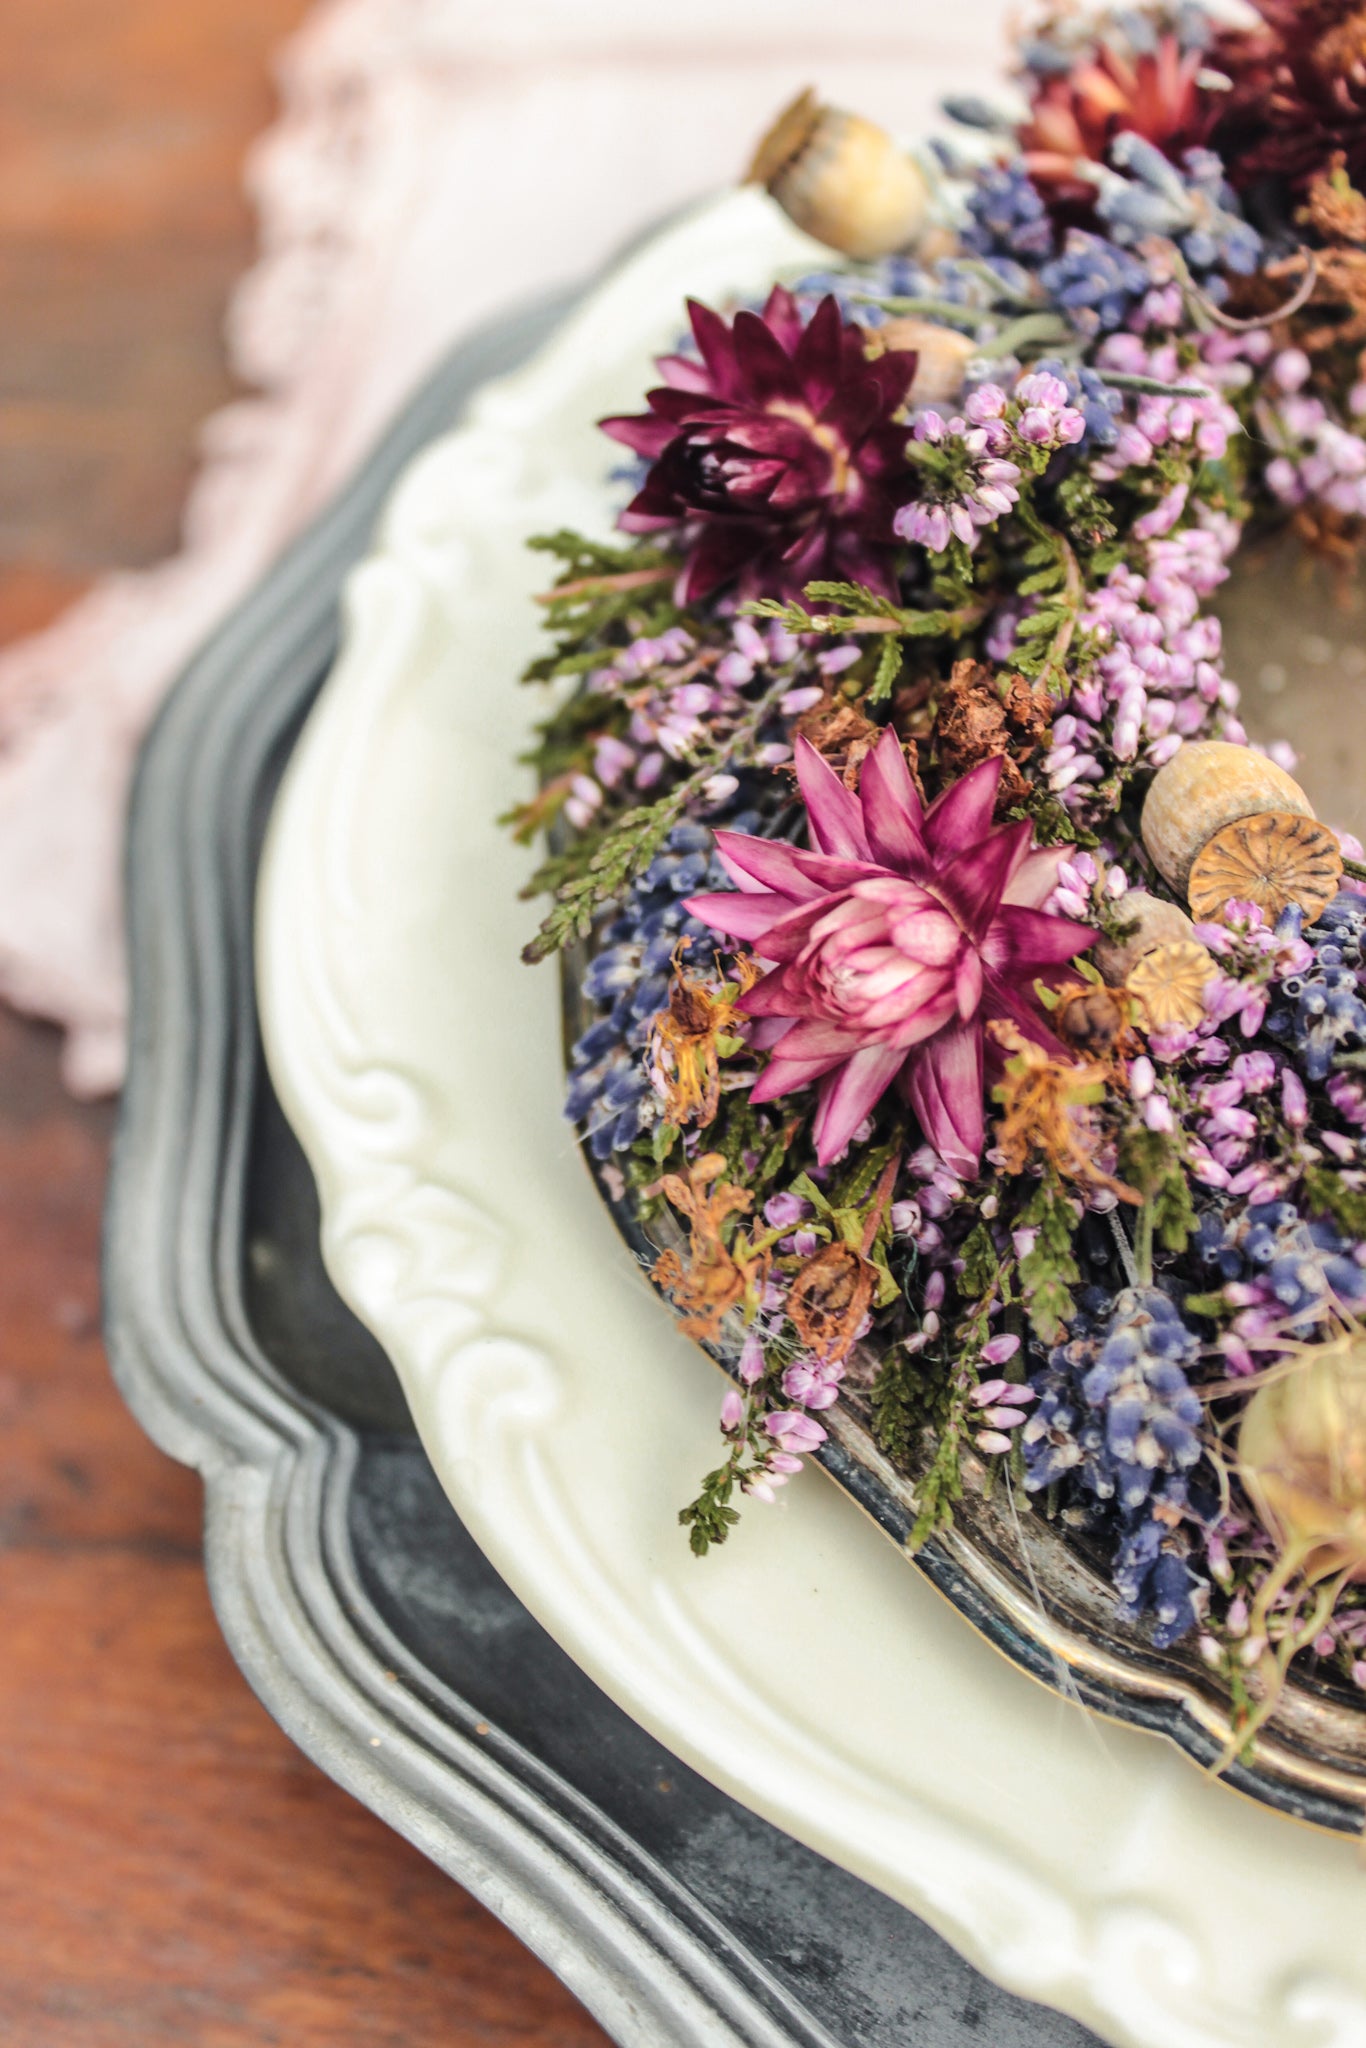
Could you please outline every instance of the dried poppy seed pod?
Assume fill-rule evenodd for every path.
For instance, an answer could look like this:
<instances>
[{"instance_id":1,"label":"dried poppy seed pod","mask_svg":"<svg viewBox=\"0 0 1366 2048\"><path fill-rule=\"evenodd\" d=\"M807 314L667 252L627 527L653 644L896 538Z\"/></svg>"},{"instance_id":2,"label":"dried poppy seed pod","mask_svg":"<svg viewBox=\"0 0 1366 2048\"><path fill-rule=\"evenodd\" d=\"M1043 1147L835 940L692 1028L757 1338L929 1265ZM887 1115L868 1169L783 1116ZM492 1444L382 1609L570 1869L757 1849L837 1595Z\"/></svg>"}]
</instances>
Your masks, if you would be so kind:
<instances>
[{"instance_id":1,"label":"dried poppy seed pod","mask_svg":"<svg viewBox=\"0 0 1366 2048\"><path fill-rule=\"evenodd\" d=\"M1173 940L1150 949L1131 969L1124 986L1138 1000L1147 1029L1155 1031L1196 1026L1205 1014L1204 992L1215 972L1215 964L1208 949L1193 938Z\"/></svg>"},{"instance_id":2,"label":"dried poppy seed pod","mask_svg":"<svg viewBox=\"0 0 1366 2048\"><path fill-rule=\"evenodd\" d=\"M1352 1326L1333 1342L1304 1348L1289 1373L1271 1378L1253 1395L1243 1415L1238 1438L1239 1471L1259 1518L1311 1583L1346 1572L1357 1583L1366 1582L1366 1331Z\"/></svg>"},{"instance_id":3,"label":"dried poppy seed pod","mask_svg":"<svg viewBox=\"0 0 1366 2048\"><path fill-rule=\"evenodd\" d=\"M881 128L861 117L821 105L809 89L784 109L758 146L743 182L763 184L796 225L814 238L858 260L874 259L910 247L925 224L929 201L928 184L918 166Z\"/></svg>"},{"instance_id":4,"label":"dried poppy seed pod","mask_svg":"<svg viewBox=\"0 0 1366 2048\"><path fill-rule=\"evenodd\" d=\"M955 404L963 392L966 366L979 346L972 337L931 321L910 316L891 319L869 332L867 353L875 356L890 350L914 352L917 358L915 373L907 391L907 402L918 405Z\"/></svg>"},{"instance_id":5,"label":"dried poppy seed pod","mask_svg":"<svg viewBox=\"0 0 1366 2048\"><path fill-rule=\"evenodd\" d=\"M1183 941L1194 942L1194 928L1188 916L1176 904L1142 890L1129 891L1115 903L1113 915L1117 925L1135 927L1123 941L1100 937L1093 948L1091 956L1097 968L1111 986L1123 986L1139 961L1156 947Z\"/></svg>"},{"instance_id":6,"label":"dried poppy seed pod","mask_svg":"<svg viewBox=\"0 0 1366 2048\"><path fill-rule=\"evenodd\" d=\"M1317 821L1301 787L1272 761L1248 748L1224 742L1188 742L1157 772L1144 805L1141 828L1145 846L1164 879L1186 895L1195 917L1206 922L1222 920L1229 900L1252 900L1272 922L1289 904L1298 904L1308 917L1317 915L1334 896L1343 868L1335 836Z\"/></svg>"}]
</instances>

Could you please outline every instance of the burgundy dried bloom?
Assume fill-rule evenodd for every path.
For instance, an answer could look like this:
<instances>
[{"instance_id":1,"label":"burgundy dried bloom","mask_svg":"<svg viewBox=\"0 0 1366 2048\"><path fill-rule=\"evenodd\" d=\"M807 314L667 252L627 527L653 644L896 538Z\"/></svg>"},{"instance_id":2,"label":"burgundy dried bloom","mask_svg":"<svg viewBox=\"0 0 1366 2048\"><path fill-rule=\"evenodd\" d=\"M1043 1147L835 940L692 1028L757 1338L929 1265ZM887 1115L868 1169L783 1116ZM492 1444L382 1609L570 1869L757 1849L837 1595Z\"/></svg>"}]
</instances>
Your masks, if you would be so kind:
<instances>
[{"instance_id":1,"label":"burgundy dried bloom","mask_svg":"<svg viewBox=\"0 0 1366 2048\"><path fill-rule=\"evenodd\" d=\"M918 360L913 352L889 351L869 361L861 328L844 320L834 296L826 296L806 325L791 292L775 286L761 315L741 310L729 326L716 312L690 301L688 311L701 362L671 355L658 362L666 383L648 393L649 413L604 419L603 430L652 462L647 481L620 518L619 526L635 534L681 527L687 552L681 591L683 601L695 601L738 577L742 596L795 596L817 577L855 580L894 597L892 516L904 493L906 428L893 418L908 392Z\"/></svg>"},{"instance_id":2,"label":"burgundy dried bloom","mask_svg":"<svg viewBox=\"0 0 1366 2048\"><path fill-rule=\"evenodd\" d=\"M795 766L808 813L811 848L719 831L716 848L739 892L695 897L686 907L716 929L748 942L771 970L736 1006L760 1020L751 1042L773 1056L751 1095L756 1104L820 1083L814 1137L821 1164L836 1158L889 1086L899 1082L927 1138L956 1173L975 1174L984 1140L984 1036L988 1019L1005 1019L1050 1052L1066 1057L1047 1025L1033 985L1093 943L1091 927L1046 913L1039 907L1056 884L1059 852L1034 850L1028 822L992 828L1002 763L985 760L926 808L921 805L895 732L888 729L864 764L857 797L807 743L798 739Z\"/></svg>"},{"instance_id":3,"label":"burgundy dried bloom","mask_svg":"<svg viewBox=\"0 0 1366 2048\"><path fill-rule=\"evenodd\" d=\"M1366 7L1361 0L1253 0L1266 26L1253 32L1229 31L1216 48L1215 62L1234 82L1213 138L1234 183L1244 187L1266 177L1283 178L1300 191L1327 172L1335 155L1342 154L1349 177L1359 186L1366 178Z\"/></svg>"}]
</instances>

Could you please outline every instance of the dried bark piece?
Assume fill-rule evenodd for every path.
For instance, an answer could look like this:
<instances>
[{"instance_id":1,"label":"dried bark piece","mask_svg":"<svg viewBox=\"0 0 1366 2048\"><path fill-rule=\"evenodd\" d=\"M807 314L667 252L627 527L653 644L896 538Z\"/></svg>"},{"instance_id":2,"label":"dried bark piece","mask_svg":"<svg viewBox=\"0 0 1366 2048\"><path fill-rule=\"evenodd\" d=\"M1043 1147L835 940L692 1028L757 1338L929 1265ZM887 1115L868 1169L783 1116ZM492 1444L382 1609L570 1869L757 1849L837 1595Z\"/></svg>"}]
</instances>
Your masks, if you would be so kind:
<instances>
[{"instance_id":1,"label":"dried bark piece","mask_svg":"<svg viewBox=\"0 0 1366 2048\"><path fill-rule=\"evenodd\" d=\"M881 736L881 728L851 705L828 696L800 716L795 727L796 734L805 738L827 761L848 789L856 791L862 762Z\"/></svg>"},{"instance_id":2,"label":"dried bark piece","mask_svg":"<svg viewBox=\"0 0 1366 2048\"><path fill-rule=\"evenodd\" d=\"M1204 990L1215 971L1212 955L1197 940L1184 938L1169 941L1150 949L1131 968L1126 983L1127 991L1141 1003L1149 1030L1194 1027L1204 1015Z\"/></svg>"},{"instance_id":3,"label":"dried bark piece","mask_svg":"<svg viewBox=\"0 0 1366 2048\"><path fill-rule=\"evenodd\" d=\"M940 690L934 732L941 767L956 780L985 759L1000 757L1003 764L997 803L998 811L1023 802L1032 785L1020 768L1047 739L1057 703L1042 686L1032 686L1020 675L998 678L987 666L971 660L960 660Z\"/></svg>"},{"instance_id":4,"label":"dried bark piece","mask_svg":"<svg viewBox=\"0 0 1366 2048\"><path fill-rule=\"evenodd\" d=\"M1336 895L1344 867L1335 834L1315 820L1292 812L1270 811L1226 825L1210 839L1196 859L1190 871L1189 900L1196 920L1222 922L1231 899L1257 903L1270 924L1292 903L1312 922Z\"/></svg>"}]
</instances>

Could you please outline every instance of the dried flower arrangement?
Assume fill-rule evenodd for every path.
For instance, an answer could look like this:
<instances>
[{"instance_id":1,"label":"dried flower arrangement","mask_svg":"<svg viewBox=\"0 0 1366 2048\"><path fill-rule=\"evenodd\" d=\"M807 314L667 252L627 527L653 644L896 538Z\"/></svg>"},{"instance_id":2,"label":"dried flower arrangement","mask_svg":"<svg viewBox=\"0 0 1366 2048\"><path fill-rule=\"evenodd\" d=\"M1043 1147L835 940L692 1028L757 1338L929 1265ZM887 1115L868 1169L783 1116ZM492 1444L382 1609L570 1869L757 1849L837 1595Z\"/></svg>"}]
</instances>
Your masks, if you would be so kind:
<instances>
[{"instance_id":1,"label":"dried flower arrangement","mask_svg":"<svg viewBox=\"0 0 1366 2048\"><path fill-rule=\"evenodd\" d=\"M914 1545L949 1524L966 1491L1004 1490L1105 1559L1117 1626L1157 1648L1191 1642L1232 1699L1230 1756L1253 1743L1296 1658L1366 1707L1366 1200L1366 872L1359 843L1320 824L1285 760L1249 745L1208 606L1247 530L1290 523L1308 545L1350 561L1366 531L1366 20L1358 0L1260 0L1256 30L1220 28L1192 5L1045 19L1019 51L1022 121L975 102L948 108L964 134L913 158L872 125L802 96L763 141L751 175L840 258L828 271L728 314L697 305L642 412L601 423L636 463L617 546L562 532L536 543L558 561L536 681L569 680L535 750L540 792L513 820L524 838L554 828L537 886L554 898L530 959L565 949L585 1026L572 1049L567 1108L604 1185L661 1246L653 1273L688 1331L730 1363L721 1460L681 1518L700 1554L798 1472L857 1388L886 1458L913 1475Z\"/></svg>"}]
</instances>

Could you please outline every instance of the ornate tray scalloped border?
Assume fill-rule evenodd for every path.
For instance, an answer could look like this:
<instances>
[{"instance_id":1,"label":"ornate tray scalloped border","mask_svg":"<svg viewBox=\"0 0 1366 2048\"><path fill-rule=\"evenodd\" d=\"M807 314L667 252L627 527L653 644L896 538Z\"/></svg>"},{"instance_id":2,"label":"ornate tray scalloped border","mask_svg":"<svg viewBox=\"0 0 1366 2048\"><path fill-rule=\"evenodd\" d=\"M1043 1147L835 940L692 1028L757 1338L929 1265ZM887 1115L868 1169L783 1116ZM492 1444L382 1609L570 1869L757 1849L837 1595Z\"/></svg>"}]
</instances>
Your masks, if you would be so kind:
<instances>
[{"instance_id":1,"label":"ornate tray scalloped border","mask_svg":"<svg viewBox=\"0 0 1366 2048\"><path fill-rule=\"evenodd\" d=\"M837 2048L832 2036L755 1968L743 1945L563 1782L505 1737L492 1746L475 1710L416 1660L383 1620L359 1579L348 1522L359 1441L344 1420L303 1398L276 1370L253 1336L243 1297L245 1187L259 1057L251 911L260 827L259 807L337 650L339 578L365 552L380 508L407 464L456 417L470 393L542 344L573 299L568 294L471 337L417 395L336 506L318 521L196 659L169 700L141 756L127 855L133 1036L107 1204L104 1255L105 1334L116 1381L139 1422L166 1453L200 1473L205 1485L205 1563L216 1615L238 1665L275 1720L318 1765L485 1903L560 1976L625 2048Z\"/></svg>"},{"instance_id":2,"label":"ornate tray scalloped border","mask_svg":"<svg viewBox=\"0 0 1366 2048\"><path fill-rule=\"evenodd\" d=\"M515 868L485 822L503 788L513 711L471 689L471 670L503 682L528 634L514 620L531 587L510 543L549 520L601 518L601 494L587 486L592 409L635 388L684 288L725 293L811 257L746 196L720 202L649 248L600 292L541 362L482 397L464 431L419 462L392 506L376 557L353 585L348 649L295 759L267 852L259 959L271 1070L320 1180L326 1260L339 1288L394 1358L441 1481L500 1571L605 1690L716 1783L922 1913L1000 1981L1073 2012L1118 2040L1170 2048L1366 2042L1366 1956L1356 1938L1366 1882L1349 1846L1230 1799L1145 1735L1095 1725L995 1664L891 1556L895 1587L833 1497L807 1489L702 1587L677 1578L658 1498L679 1469L672 1456L600 1456L624 1359L647 1378L663 1444L694 1439L713 1402L688 1375L660 1304L622 1285L574 1161L555 1140L554 1001L501 981ZM454 881L461 857L478 871L475 908Z\"/></svg>"}]
</instances>

